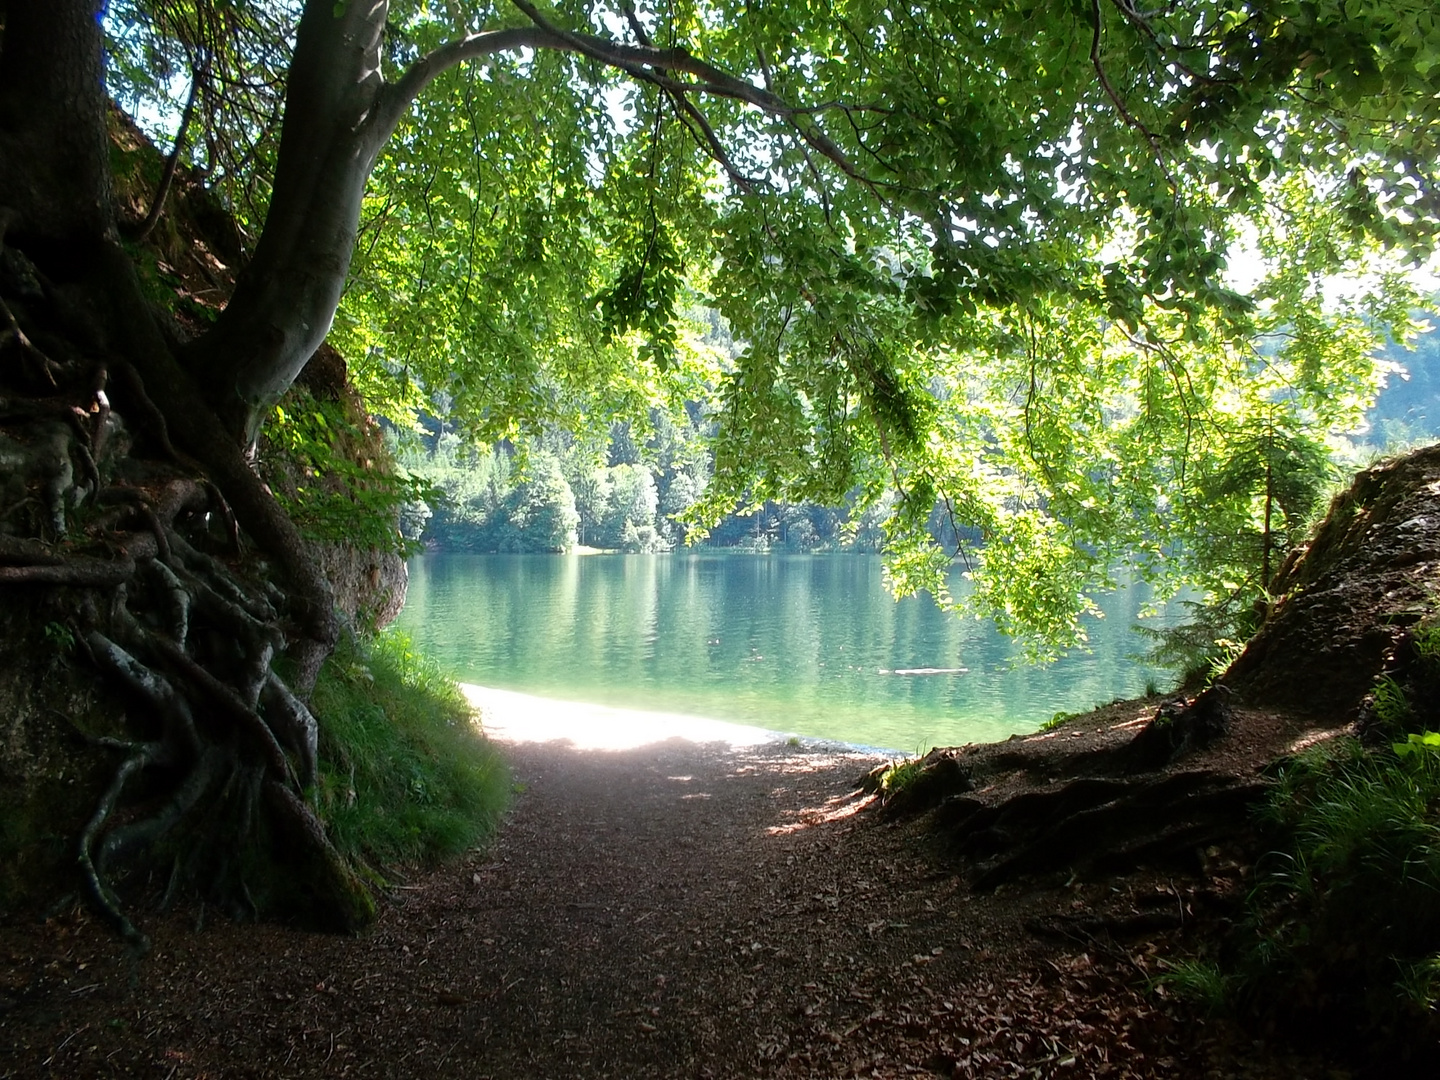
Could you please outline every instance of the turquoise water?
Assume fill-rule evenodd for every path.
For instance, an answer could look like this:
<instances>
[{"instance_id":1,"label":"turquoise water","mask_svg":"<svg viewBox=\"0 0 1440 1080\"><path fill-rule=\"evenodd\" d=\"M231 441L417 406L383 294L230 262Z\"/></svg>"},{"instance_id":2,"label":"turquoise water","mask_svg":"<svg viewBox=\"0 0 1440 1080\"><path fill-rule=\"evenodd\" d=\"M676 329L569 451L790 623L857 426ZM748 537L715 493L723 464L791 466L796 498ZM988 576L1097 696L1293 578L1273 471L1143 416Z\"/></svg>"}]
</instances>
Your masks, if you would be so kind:
<instances>
[{"instance_id":1,"label":"turquoise water","mask_svg":"<svg viewBox=\"0 0 1440 1080\"><path fill-rule=\"evenodd\" d=\"M910 751L1031 731L1058 711L1076 711L1142 692L1150 672L1132 659L1146 644L1132 629L1149 595L1144 586L1134 585L1103 598L1104 618L1090 624L1091 648L1041 668L1023 665L1018 648L987 623L943 614L926 597L895 601L883 588L879 557L862 555L764 556L678 553L666 555L431 555L411 561L409 598L397 624L462 681L564 699L711 717L814 736Z\"/></svg>"}]
</instances>

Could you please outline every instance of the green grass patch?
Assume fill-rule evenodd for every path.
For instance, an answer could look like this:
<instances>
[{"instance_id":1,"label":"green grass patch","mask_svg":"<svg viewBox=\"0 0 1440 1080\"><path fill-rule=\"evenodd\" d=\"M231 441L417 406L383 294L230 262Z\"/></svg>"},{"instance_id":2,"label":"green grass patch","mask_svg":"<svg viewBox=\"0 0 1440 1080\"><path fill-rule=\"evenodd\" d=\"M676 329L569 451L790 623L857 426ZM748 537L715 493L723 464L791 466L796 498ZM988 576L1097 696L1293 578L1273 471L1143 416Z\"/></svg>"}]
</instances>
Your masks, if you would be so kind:
<instances>
[{"instance_id":1,"label":"green grass patch","mask_svg":"<svg viewBox=\"0 0 1440 1080\"><path fill-rule=\"evenodd\" d=\"M1260 861L1243 937L1249 941L1233 957L1234 986L1257 1012L1277 1014L1321 1034L1356 1030L1397 1052L1402 1045L1432 1047L1440 1031L1440 783L1440 754L1423 734L1405 743L1403 756L1387 746L1369 750L1354 740L1341 740L1331 749L1302 755L1284 769L1262 819L1279 842L1272 853Z\"/></svg>"},{"instance_id":2,"label":"green grass patch","mask_svg":"<svg viewBox=\"0 0 1440 1080\"><path fill-rule=\"evenodd\" d=\"M1414 711L1403 686L1392 676L1384 676L1377 683L1372 693L1373 702L1372 709L1377 720L1391 730L1401 730L1413 717Z\"/></svg>"},{"instance_id":3,"label":"green grass patch","mask_svg":"<svg viewBox=\"0 0 1440 1080\"><path fill-rule=\"evenodd\" d=\"M1311 909L1304 935L1307 941L1331 939L1364 946L1371 952L1388 958L1416 958L1440 947L1440 760L1440 755L1426 750L1402 759L1387 749L1369 753L1351 743L1338 753L1303 759L1285 773L1268 812L1291 836L1291 847L1284 855L1272 858L1258 897L1276 893L1287 902L1294 897Z\"/></svg>"},{"instance_id":4,"label":"green grass patch","mask_svg":"<svg viewBox=\"0 0 1440 1080\"><path fill-rule=\"evenodd\" d=\"M471 708L455 683L432 661L417 652L406 635L389 630L368 641L351 639L341 645L322 670L311 701L320 729L317 801L334 843L344 855L377 863L439 861L481 843L492 833L510 795L510 773L496 751L479 733Z\"/></svg>"},{"instance_id":5,"label":"green grass patch","mask_svg":"<svg viewBox=\"0 0 1440 1080\"><path fill-rule=\"evenodd\" d=\"M1084 714L1079 712L1056 711L1051 718L1041 724L1038 730L1041 733L1050 732L1055 730Z\"/></svg>"},{"instance_id":6,"label":"green grass patch","mask_svg":"<svg viewBox=\"0 0 1440 1080\"><path fill-rule=\"evenodd\" d=\"M1403 1061L1411 1076L1422 1059L1429 1075L1440 1075L1440 750L1440 628L1427 619L1410 630L1398 644L1390 670L1378 679L1357 724L1362 738L1340 738L1285 762L1259 820L1272 850L1258 861L1244 921L1223 945L1220 961L1235 1004L1291 1027L1302 1037L1334 1042L1368 1058Z\"/></svg>"},{"instance_id":7,"label":"green grass patch","mask_svg":"<svg viewBox=\"0 0 1440 1080\"><path fill-rule=\"evenodd\" d=\"M1230 993L1229 980L1217 963L1197 958L1171 961L1163 964L1165 970L1152 981L1156 987L1162 987L1176 998L1197 1005L1209 1015L1219 1015L1228 1010Z\"/></svg>"},{"instance_id":8,"label":"green grass patch","mask_svg":"<svg viewBox=\"0 0 1440 1080\"><path fill-rule=\"evenodd\" d=\"M888 800L902 795L921 778L925 767L925 756L921 754L914 757L892 762L882 775L880 781L880 792L883 799Z\"/></svg>"}]
</instances>

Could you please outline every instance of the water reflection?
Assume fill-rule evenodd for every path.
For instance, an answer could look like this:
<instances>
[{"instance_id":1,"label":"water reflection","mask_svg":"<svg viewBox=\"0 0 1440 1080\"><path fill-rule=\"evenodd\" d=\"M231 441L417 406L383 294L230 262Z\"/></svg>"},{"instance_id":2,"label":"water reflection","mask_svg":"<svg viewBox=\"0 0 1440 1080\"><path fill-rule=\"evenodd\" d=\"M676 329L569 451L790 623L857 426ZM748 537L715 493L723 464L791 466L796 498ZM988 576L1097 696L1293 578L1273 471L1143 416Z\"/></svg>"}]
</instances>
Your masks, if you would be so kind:
<instances>
[{"instance_id":1,"label":"water reflection","mask_svg":"<svg viewBox=\"0 0 1440 1080\"><path fill-rule=\"evenodd\" d=\"M988 624L947 616L923 598L897 602L883 589L879 560L872 556L757 556L674 554L655 556L428 556L412 562L409 601L398 622L428 651L467 682L578 701L705 716L816 736L909 750L1031 731L1058 710L1076 710L1140 692L1151 673L1130 659L1145 643L1131 630L1149 596L1142 584L1122 588L1100 604L1106 617L1090 626L1092 649L1041 669L1017 664L1017 648Z\"/></svg>"}]
</instances>

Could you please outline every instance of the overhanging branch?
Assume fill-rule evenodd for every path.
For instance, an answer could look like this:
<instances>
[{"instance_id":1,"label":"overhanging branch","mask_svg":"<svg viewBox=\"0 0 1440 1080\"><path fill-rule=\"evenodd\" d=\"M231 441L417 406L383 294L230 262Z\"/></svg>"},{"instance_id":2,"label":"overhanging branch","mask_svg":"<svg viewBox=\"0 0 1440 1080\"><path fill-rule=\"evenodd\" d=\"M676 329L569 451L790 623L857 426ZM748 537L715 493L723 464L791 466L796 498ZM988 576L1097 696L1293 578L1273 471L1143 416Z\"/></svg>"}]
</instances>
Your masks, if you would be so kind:
<instances>
[{"instance_id":1,"label":"overhanging branch","mask_svg":"<svg viewBox=\"0 0 1440 1080\"><path fill-rule=\"evenodd\" d=\"M442 45L414 62L398 81L385 89L372 116L371 126L377 145L389 137L409 107L423 90L440 74L463 63L498 53L527 49L557 48L550 36L534 26L496 31L483 31Z\"/></svg>"},{"instance_id":2,"label":"overhanging branch","mask_svg":"<svg viewBox=\"0 0 1440 1080\"><path fill-rule=\"evenodd\" d=\"M1159 137L1132 113L1112 83L1102 62L1101 51L1103 20L1100 0L1092 0L1093 33L1090 54L1090 59L1102 88L1127 126L1137 131L1145 138L1157 163L1163 172L1171 188L1178 198L1178 184L1167 163Z\"/></svg>"},{"instance_id":3,"label":"overhanging branch","mask_svg":"<svg viewBox=\"0 0 1440 1080\"><path fill-rule=\"evenodd\" d=\"M412 64L400 79L383 91L369 122L375 147L388 138L415 99L438 75L457 65L486 56L526 49L567 52L586 57L663 88L699 127L700 140L734 179L742 180L708 122L690 100L690 95L701 94L742 102L790 125L806 144L837 166L845 175L873 189L876 183L857 168L833 140L805 120L825 108L795 106L767 89L738 78L680 48L659 48L647 43L629 44L561 28L550 21L528 0L512 0L533 24L529 27L480 32L442 45Z\"/></svg>"}]
</instances>

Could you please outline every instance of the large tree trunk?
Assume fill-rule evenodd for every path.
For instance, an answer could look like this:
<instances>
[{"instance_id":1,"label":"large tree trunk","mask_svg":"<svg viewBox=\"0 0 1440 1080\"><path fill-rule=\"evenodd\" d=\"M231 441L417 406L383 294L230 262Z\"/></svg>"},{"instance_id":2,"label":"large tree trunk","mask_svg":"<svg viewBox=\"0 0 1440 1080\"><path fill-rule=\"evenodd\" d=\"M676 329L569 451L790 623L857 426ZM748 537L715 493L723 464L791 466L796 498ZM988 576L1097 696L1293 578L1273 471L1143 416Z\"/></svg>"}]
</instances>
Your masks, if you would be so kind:
<instances>
[{"instance_id":1,"label":"large tree trunk","mask_svg":"<svg viewBox=\"0 0 1440 1080\"><path fill-rule=\"evenodd\" d=\"M3 0L4 37L0 39L0 604L44 613L51 626L66 626L101 677L125 701L129 729L98 744L124 755L78 840L77 866L85 893L129 937L139 939L108 884L124 863L166 840L184 870L233 912L252 907L254 847L268 836L276 873L306 880L316 910L303 914L314 923L352 929L374 911L361 883L326 842L323 828L301 791L314 782L315 719L280 681L270 664L286 651L304 690L339 636L331 590L287 517L247 462L237 431L216 413L216 378L202 387L177 359L143 290L134 263L118 244L111 176L99 10L94 0ZM306 222L325 242L293 226L336 179L335 157L307 194L276 196L286 222L270 264L290 273L277 287L260 264L251 275L249 293L283 292L290 323L314 323L314 332L296 347L286 386L329 327L369 160L354 163L348 203L325 220ZM255 318L232 318L208 340L208 355L238 368L265 337ZM305 189L306 150L314 131L288 139L287 189ZM112 815L142 775L148 775L146 809L111 828ZM111 404L137 438L138 461L110 419ZM302 287L293 270L319 259L318 284ZM244 537L229 536L212 524L233 515Z\"/></svg>"},{"instance_id":2,"label":"large tree trunk","mask_svg":"<svg viewBox=\"0 0 1440 1080\"><path fill-rule=\"evenodd\" d=\"M286 113L271 204L259 244L217 326L185 350L185 362L221 423L188 447L192 453L224 436L241 448L252 443L265 410L280 398L327 335L348 273L366 181L395 117L376 123L376 105L384 85L378 66L388 4L347 3L340 18L330 2L311 2L302 18L287 88ZM93 245L108 238L113 221L99 0L6 0L0 70L0 203L13 241L42 240L75 263L93 260ZM174 372L157 372L151 396L173 381ZM171 414L172 423L192 414L192 401Z\"/></svg>"},{"instance_id":3,"label":"large tree trunk","mask_svg":"<svg viewBox=\"0 0 1440 1080\"><path fill-rule=\"evenodd\" d=\"M5 31L0 50L0 208L11 212L11 232L52 241L92 239L106 232L112 220L102 41L97 22L102 6L101 0L6 0L0 9Z\"/></svg>"}]
</instances>

